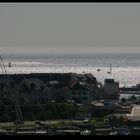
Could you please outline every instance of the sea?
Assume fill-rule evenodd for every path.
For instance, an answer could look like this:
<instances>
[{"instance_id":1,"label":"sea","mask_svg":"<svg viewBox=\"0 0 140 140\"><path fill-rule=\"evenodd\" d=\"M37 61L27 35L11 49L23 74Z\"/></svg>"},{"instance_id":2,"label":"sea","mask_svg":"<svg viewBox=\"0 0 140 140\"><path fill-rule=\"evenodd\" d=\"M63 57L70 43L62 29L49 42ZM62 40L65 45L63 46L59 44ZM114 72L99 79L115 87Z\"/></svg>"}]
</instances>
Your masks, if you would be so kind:
<instances>
[{"instance_id":1,"label":"sea","mask_svg":"<svg viewBox=\"0 0 140 140\"><path fill-rule=\"evenodd\" d=\"M97 80L103 84L105 79L112 78L116 81L118 81L120 86L120 87L127 86L125 87L135 86L135 85L140 83L140 54L51 54L39 54L31 55L27 54L29 55L2 55L3 60L7 73L13 74L24 73L66 73L70 72L77 73L91 73L95 76ZM11 67L8 66L10 61ZM0 73L2 73L2 70L0 70Z\"/></svg>"}]
</instances>

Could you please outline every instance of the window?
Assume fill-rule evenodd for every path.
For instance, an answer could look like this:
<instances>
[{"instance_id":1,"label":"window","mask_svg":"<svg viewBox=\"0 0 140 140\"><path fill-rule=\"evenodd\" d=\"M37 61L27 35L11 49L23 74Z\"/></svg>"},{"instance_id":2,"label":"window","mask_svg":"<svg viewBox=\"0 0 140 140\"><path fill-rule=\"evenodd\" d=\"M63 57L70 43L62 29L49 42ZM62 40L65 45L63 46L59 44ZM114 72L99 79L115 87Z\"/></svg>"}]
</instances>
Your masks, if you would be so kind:
<instances>
[{"instance_id":1,"label":"window","mask_svg":"<svg viewBox=\"0 0 140 140\"><path fill-rule=\"evenodd\" d=\"M85 91L83 91L83 95L87 95L87 92Z\"/></svg>"},{"instance_id":2,"label":"window","mask_svg":"<svg viewBox=\"0 0 140 140\"><path fill-rule=\"evenodd\" d=\"M81 91L79 91L78 90L77 95L81 95Z\"/></svg>"}]
</instances>

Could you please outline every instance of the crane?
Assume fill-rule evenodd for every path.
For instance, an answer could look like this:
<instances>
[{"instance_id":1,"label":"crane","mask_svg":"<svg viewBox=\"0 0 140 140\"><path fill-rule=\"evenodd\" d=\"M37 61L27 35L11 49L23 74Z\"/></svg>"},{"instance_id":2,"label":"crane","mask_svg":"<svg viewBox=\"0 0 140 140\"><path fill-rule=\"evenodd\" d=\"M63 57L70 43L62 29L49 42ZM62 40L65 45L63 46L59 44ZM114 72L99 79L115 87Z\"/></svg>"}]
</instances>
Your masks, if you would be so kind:
<instances>
[{"instance_id":1,"label":"crane","mask_svg":"<svg viewBox=\"0 0 140 140\"><path fill-rule=\"evenodd\" d=\"M6 84L7 93L10 95L10 99L11 98L14 105L17 117L18 121L17 119L16 124L24 124L24 122L22 114L19 106L15 96L11 89L12 88L11 83L12 80L8 74L4 65L4 64L1 54L0 57L0 66L2 70L2 74L6 75L5 76Z\"/></svg>"}]
</instances>

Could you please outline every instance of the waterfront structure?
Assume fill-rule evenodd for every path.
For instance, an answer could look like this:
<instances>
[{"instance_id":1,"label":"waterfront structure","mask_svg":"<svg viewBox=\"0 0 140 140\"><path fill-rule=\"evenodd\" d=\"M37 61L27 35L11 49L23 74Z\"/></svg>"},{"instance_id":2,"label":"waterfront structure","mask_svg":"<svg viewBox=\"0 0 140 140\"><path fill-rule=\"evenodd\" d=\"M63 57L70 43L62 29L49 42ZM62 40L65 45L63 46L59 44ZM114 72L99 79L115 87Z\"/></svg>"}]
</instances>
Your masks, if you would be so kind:
<instances>
[{"instance_id":1,"label":"waterfront structure","mask_svg":"<svg viewBox=\"0 0 140 140\"><path fill-rule=\"evenodd\" d=\"M115 79L105 79L104 86L104 91L103 98L105 99L114 100L118 100L119 98L119 83L115 81L113 80Z\"/></svg>"},{"instance_id":2,"label":"waterfront structure","mask_svg":"<svg viewBox=\"0 0 140 140\"><path fill-rule=\"evenodd\" d=\"M34 78L26 79L28 78L23 78L23 79L20 84L24 84L30 89L38 89L45 84L38 78Z\"/></svg>"},{"instance_id":3,"label":"waterfront structure","mask_svg":"<svg viewBox=\"0 0 140 140\"><path fill-rule=\"evenodd\" d=\"M125 87L119 88L120 92L120 94L138 94L139 96L140 92L140 84L136 84L138 85L130 87Z\"/></svg>"},{"instance_id":4,"label":"waterfront structure","mask_svg":"<svg viewBox=\"0 0 140 140\"><path fill-rule=\"evenodd\" d=\"M86 83L88 84L90 92L89 98L92 100L94 100L99 99L99 95L100 97L98 90L98 83L95 77L90 73L86 73L84 74L86 78Z\"/></svg>"},{"instance_id":5,"label":"waterfront structure","mask_svg":"<svg viewBox=\"0 0 140 140\"><path fill-rule=\"evenodd\" d=\"M17 98L19 104L44 104L52 100L60 101L64 100L63 101L68 99L68 87L77 80L76 78L78 74L74 73L63 73L65 74L59 73L32 73L30 74L8 74L9 77L11 77L12 81L10 81L11 87L10 87L13 92ZM5 78L5 75L1 74L0 75L0 101L5 104L11 104L10 98L8 93L6 84L7 82Z\"/></svg>"},{"instance_id":6,"label":"waterfront structure","mask_svg":"<svg viewBox=\"0 0 140 140\"><path fill-rule=\"evenodd\" d=\"M48 91L48 98L51 102L51 100L55 100L57 102L61 102L62 101L63 102L67 100L68 88L69 87L65 86L66 85L55 80L53 81L49 81L48 88L49 88Z\"/></svg>"},{"instance_id":7,"label":"waterfront structure","mask_svg":"<svg viewBox=\"0 0 140 140\"><path fill-rule=\"evenodd\" d=\"M112 80L107 80L106 78L104 87L100 86L101 87L98 87L98 83L96 79L92 74L88 73L81 74L73 73L33 73L29 74L9 74L10 78L11 77L12 81L10 81L11 87L11 89L17 98L19 104L44 104L51 100L60 101L58 102L69 100L73 100L77 103L85 104L87 103L91 103L91 101L98 99L101 94L103 95L103 99L106 98L114 99L118 99L119 89L118 91L119 84L115 82L114 82L113 78ZM5 104L6 104L10 103L8 98L9 98L7 91L6 85L6 81L4 75L0 74L0 101L1 101Z\"/></svg>"},{"instance_id":8,"label":"waterfront structure","mask_svg":"<svg viewBox=\"0 0 140 140\"><path fill-rule=\"evenodd\" d=\"M89 103L91 99L90 98L90 94L89 87L85 84L87 83L80 82L76 82L72 84L69 89L69 94L68 92L69 96L69 99L72 100L73 100L77 103L82 103L80 104Z\"/></svg>"}]
</instances>

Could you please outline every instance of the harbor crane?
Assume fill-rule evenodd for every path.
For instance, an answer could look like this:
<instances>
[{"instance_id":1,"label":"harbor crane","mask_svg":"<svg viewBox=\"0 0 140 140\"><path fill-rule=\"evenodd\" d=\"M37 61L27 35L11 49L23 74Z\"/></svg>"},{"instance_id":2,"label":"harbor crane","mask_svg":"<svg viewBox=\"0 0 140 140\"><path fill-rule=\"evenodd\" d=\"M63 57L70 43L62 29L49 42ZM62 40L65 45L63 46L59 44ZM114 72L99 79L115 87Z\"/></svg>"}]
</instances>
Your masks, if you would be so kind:
<instances>
[{"instance_id":1,"label":"harbor crane","mask_svg":"<svg viewBox=\"0 0 140 140\"><path fill-rule=\"evenodd\" d=\"M2 74L6 75L5 76L6 84L7 94L8 92L9 96L11 99L14 105L17 117L17 120L15 122L16 126L18 124L24 124L24 122L22 114L19 106L15 96L11 89L12 89L12 85L11 82L13 81L9 75L8 74L5 67L1 54L0 56L0 66L2 70Z\"/></svg>"}]
</instances>

